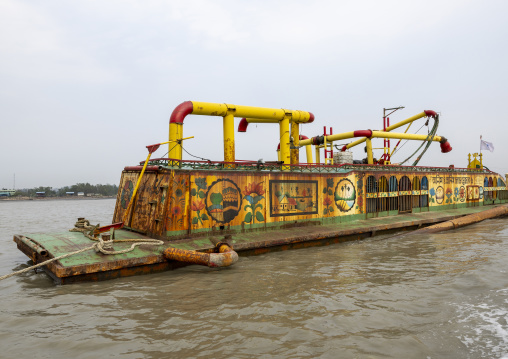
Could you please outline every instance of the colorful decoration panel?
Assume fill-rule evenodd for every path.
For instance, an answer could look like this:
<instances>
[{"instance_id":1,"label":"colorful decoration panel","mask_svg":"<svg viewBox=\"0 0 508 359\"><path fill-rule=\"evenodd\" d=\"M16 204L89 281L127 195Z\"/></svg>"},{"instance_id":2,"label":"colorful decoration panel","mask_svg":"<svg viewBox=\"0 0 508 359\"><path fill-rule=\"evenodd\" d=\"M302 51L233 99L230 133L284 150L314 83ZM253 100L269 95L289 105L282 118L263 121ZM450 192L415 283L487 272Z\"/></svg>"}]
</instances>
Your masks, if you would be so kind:
<instances>
[{"instance_id":1,"label":"colorful decoration panel","mask_svg":"<svg viewBox=\"0 0 508 359\"><path fill-rule=\"evenodd\" d=\"M342 216L363 215L367 212L366 203L375 204L369 211L390 211L393 216L401 204L398 198L413 196L412 203L424 208L446 205L460 205L472 201L483 201L488 194L490 202L497 200L496 194L506 189L504 181L499 177L489 178L487 187L483 174L446 174L400 173L388 174L372 172L354 172L347 174L271 172L202 171L168 170L146 173L141 180L130 218L130 227L140 232L171 237L184 238L195 233L206 231L254 229L297 221L318 221L324 219L340 222ZM122 175L113 222L122 222L140 172L126 171ZM369 177L375 191L366 193L366 182ZM404 186L399 186L405 177Z\"/></svg>"},{"instance_id":2,"label":"colorful decoration panel","mask_svg":"<svg viewBox=\"0 0 508 359\"><path fill-rule=\"evenodd\" d=\"M229 179L219 179L210 185L206 194L206 209L208 213L215 221L223 224L231 221L239 214L242 199L240 190L236 183Z\"/></svg>"},{"instance_id":3,"label":"colorful decoration panel","mask_svg":"<svg viewBox=\"0 0 508 359\"><path fill-rule=\"evenodd\" d=\"M356 201L356 190L354 185L349 179L345 178L340 180L337 184L335 189L335 193L334 200L335 198L335 203L338 209L343 212L347 212L351 210L354 206Z\"/></svg>"},{"instance_id":4,"label":"colorful decoration panel","mask_svg":"<svg viewBox=\"0 0 508 359\"><path fill-rule=\"evenodd\" d=\"M316 214L318 213L318 181L290 180L269 180L270 204L270 217Z\"/></svg>"}]
</instances>

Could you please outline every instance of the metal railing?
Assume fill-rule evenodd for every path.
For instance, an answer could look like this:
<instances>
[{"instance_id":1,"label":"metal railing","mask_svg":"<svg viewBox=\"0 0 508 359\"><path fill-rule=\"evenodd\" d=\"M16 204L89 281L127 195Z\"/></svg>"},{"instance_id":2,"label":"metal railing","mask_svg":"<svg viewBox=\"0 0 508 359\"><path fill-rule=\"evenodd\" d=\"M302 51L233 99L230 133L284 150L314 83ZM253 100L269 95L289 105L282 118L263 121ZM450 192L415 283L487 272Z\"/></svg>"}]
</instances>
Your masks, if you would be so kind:
<instances>
[{"instance_id":1,"label":"metal railing","mask_svg":"<svg viewBox=\"0 0 508 359\"><path fill-rule=\"evenodd\" d=\"M295 165L274 161L267 162L253 161L244 161L238 160L234 162L214 161L203 161L181 160L166 158L156 158L149 161L149 165L153 165L160 166L164 168L171 168L211 170L261 171L280 171L284 170L292 172L331 173L341 173L353 171L378 171L401 172L405 173L412 172L462 173L468 173L472 174L485 173L495 173L486 169L482 170L476 169L449 167L409 166L385 165L353 164L330 165L326 164L315 164L303 163ZM140 165L144 164L143 160Z\"/></svg>"}]
</instances>

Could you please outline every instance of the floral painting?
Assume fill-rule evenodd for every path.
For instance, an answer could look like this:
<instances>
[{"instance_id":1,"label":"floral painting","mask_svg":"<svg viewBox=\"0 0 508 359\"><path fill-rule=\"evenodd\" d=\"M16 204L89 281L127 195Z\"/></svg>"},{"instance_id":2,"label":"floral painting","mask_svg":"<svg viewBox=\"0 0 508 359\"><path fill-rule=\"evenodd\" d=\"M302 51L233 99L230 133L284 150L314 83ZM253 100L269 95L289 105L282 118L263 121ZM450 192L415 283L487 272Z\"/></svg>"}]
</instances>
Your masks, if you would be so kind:
<instances>
[{"instance_id":1,"label":"floral painting","mask_svg":"<svg viewBox=\"0 0 508 359\"><path fill-rule=\"evenodd\" d=\"M244 191L242 191L243 199L249 203L244 206L244 211L248 212L246 213L244 218L244 222L248 223L259 222L264 222L265 218L262 212L263 208L263 203L259 202L264 199L265 190L263 187L263 182L257 183L251 183L244 187Z\"/></svg>"},{"instance_id":2,"label":"floral painting","mask_svg":"<svg viewBox=\"0 0 508 359\"><path fill-rule=\"evenodd\" d=\"M192 220L192 224L196 226L199 222L202 226L205 223L202 221L208 221L209 219L208 215L204 211L205 205L204 198L206 198L206 193L204 192L208 189L206 178L204 177L196 177L195 182L196 188L191 188L191 197L193 197L191 200L191 209L194 213Z\"/></svg>"}]
</instances>

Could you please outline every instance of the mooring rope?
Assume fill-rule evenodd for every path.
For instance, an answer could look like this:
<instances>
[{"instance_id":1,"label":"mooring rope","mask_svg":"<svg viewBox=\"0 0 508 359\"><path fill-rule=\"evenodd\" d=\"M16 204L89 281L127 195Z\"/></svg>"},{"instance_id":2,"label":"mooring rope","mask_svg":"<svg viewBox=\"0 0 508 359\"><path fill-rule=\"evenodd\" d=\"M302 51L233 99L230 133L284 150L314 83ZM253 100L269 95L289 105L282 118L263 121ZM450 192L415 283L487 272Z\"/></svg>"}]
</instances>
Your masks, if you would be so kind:
<instances>
[{"instance_id":1,"label":"mooring rope","mask_svg":"<svg viewBox=\"0 0 508 359\"><path fill-rule=\"evenodd\" d=\"M144 245L161 245L165 243L161 240L151 239L121 239L117 240L113 239L106 241L99 237L94 237L86 232L90 230L92 234L97 226L90 226L89 221L84 219L79 219L74 228L68 231L75 232L81 232L88 238L97 242L91 246L69 253L53 258L21 270L0 277L0 281L15 275L24 273L58 260L66 258L95 248L95 252L100 252L107 255L121 254L133 251L137 246ZM111 250L113 243L128 243L132 243L131 247L123 250Z\"/></svg>"},{"instance_id":2,"label":"mooring rope","mask_svg":"<svg viewBox=\"0 0 508 359\"><path fill-rule=\"evenodd\" d=\"M48 264L54 261L62 259L83 252L87 251L96 247L97 247L97 243L92 246L70 253L65 254L61 256L53 258L32 266L0 277L0 281L8 278L15 275L24 273L37 268Z\"/></svg>"}]
</instances>

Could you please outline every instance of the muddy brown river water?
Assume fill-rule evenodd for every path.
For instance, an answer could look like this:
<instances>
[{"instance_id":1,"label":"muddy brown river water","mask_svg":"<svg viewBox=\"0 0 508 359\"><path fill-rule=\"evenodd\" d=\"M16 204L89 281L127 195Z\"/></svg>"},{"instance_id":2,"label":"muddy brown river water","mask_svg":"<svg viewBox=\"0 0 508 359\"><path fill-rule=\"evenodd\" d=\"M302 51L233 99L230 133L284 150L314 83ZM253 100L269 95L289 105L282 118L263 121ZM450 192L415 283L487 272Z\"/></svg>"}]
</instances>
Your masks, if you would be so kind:
<instances>
[{"instance_id":1,"label":"muddy brown river water","mask_svg":"<svg viewBox=\"0 0 508 359\"><path fill-rule=\"evenodd\" d=\"M500 218L486 221L457 230L428 235L377 237L362 241L241 258L233 267L218 270L194 266L163 273L99 282L57 286L42 272L31 272L0 281L0 358L328 358L508 358L508 218ZM72 227L77 217L83 216L95 223L111 224L115 199L100 200L0 201L0 276L31 265L12 240L14 234L65 231Z\"/></svg>"}]
</instances>

